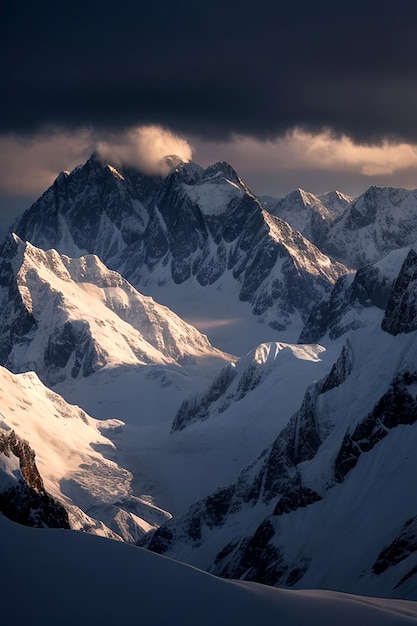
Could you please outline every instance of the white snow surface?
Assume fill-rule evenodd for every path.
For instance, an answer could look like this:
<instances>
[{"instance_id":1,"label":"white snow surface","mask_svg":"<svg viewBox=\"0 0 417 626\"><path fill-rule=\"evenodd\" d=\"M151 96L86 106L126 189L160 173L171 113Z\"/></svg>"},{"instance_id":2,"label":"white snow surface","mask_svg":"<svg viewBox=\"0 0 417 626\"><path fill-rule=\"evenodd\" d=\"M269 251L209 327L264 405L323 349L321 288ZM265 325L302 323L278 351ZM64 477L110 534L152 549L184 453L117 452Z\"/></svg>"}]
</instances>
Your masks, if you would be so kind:
<instances>
[{"instance_id":1,"label":"white snow surface","mask_svg":"<svg viewBox=\"0 0 417 626\"><path fill-rule=\"evenodd\" d=\"M256 584L222 580L193 568L128 545L72 531L30 529L14 524L0 515L0 529L2 560L2 619L17 626L25 626L34 620L34 606L44 626L51 626L58 622L63 626L79 623L107 625L145 623L149 626L159 626L165 623L206 626L237 624L241 626L275 623L285 626L349 626L363 624L369 626L403 626L417 624L417 604L412 602L361 597L323 591L292 591L276 589Z\"/></svg>"},{"instance_id":2,"label":"white snow surface","mask_svg":"<svg viewBox=\"0 0 417 626\"><path fill-rule=\"evenodd\" d=\"M227 271L213 284L202 287L194 276L179 285L166 283L160 286L157 281L143 285L143 290L157 301L161 301L183 319L208 336L212 345L234 355L242 356L263 342L288 341L296 342L301 331L303 324L299 314L294 313L292 319L292 326L284 331L275 330L268 325L268 316L274 312L268 311L262 316L253 316L251 303L239 300L240 283L235 280L231 271Z\"/></svg>"},{"instance_id":3,"label":"white snow surface","mask_svg":"<svg viewBox=\"0 0 417 626\"><path fill-rule=\"evenodd\" d=\"M76 259L60 255L54 250L44 251L21 241L15 236L18 248L14 261L17 282L21 297L28 311L32 313L37 323L36 331L31 334L29 342L14 345L8 359L8 366L17 371L40 370L43 357L54 334L59 332L66 322L72 322L79 328L86 329L100 356L101 364L106 366L147 364L151 363L172 364L179 360L213 358L226 361L226 356L211 346L207 338L168 309L136 291L129 283L118 274L109 270L95 255L89 255ZM64 372L56 373L56 381L68 377L74 364L70 357Z\"/></svg>"},{"instance_id":4,"label":"white snow surface","mask_svg":"<svg viewBox=\"0 0 417 626\"><path fill-rule=\"evenodd\" d=\"M67 404L63 398L43 385L35 373L31 372L15 375L0 366L0 405L3 431L13 429L20 438L27 440L36 454L36 463L47 491L66 505L74 515L74 527L82 526L82 516L74 507L81 508L87 515L85 521L87 526L94 525L87 517L93 509L92 517L107 523L112 520L108 513L109 506L124 500L129 503L136 513L134 524L138 536L159 525L171 516L153 504L152 499L148 497L141 498L139 493L135 498L132 487L133 475L114 460L116 453L114 444L108 437L122 429L124 425L119 419L99 421L89 417L80 407ZM0 474L11 479L17 469L15 457L9 457L7 464L3 461ZM115 535L99 524L95 531L101 534ZM123 537L123 528L115 527L115 533ZM118 515L117 506L110 515ZM127 532L123 539L129 540Z\"/></svg>"},{"instance_id":5,"label":"white snow surface","mask_svg":"<svg viewBox=\"0 0 417 626\"><path fill-rule=\"evenodd\" d=\"M93 416L105 419L111 417L122 418L127 425L112 438L117 448L121 464L129 469L135 477L136 492L152 494L157 505L175 515L181 514L194 502L208 495L219 486L234 481L241 469L270 444L298 408L308 385L322 377L331 367L338 354L341 345L334 341L328 350L316 345L308 346L273 343L262 345L236 363L237 370L243 373L252 364L256 365L262 378L260 384L242 399L234 398L227 410L218 411L225 398L214 404L209 420L196 422L181 431L170 434L173 419L182 401L195 392L203 393L220 370L212 365L178 368L153 366L136 370L104 369L84 380L66 381L54 388L69 401L81 405ZM233 385L226 395L233 394Z\"/></svg>"},{"instance_id":6,"label":"white snow surface","mask_svg":"<svg viewBox=\"0 0 417 626\"><path fill-rule=\"evenodd\" d=\"M268 212L284 220L315 244L322 240L331 224L346 211L353 198L335 190L319 196L315 195L302 189L296 189L281 199L264 196L260 198L261 203Z\"/></svg>"},{"instance_id":7,"label":"white snow surface","mask_svg":"<svg viewBox=\"0 0 417 626\"><path fill-rule=\"evenodd\" d=\"M242 198L245 192L240 186L224 177L220 171L218 175L204 180L198 184L190 185L183 183L182 187L190 199L197 204L201 211L205 215L220 215L224 213L232 200Z\"/></svg>"},{"instance_id":8,"label":"white snow surface","mask_svg":"<svg viewBox=\"0 0 417 626\"><path fill-rule=\"evenodd\" d=\"M358 462L340 484L335 481L334 464L346 432L352 433L357 425L372 411L398 374L415 371L417 359L417 332L393 336L380 330L379 322L372 327L355 331L349 338L352 368L350 373L341 384L318 396L314 417L322 442L314 456L296 466L304 485L323 496L320 501L269 519L277 532L272 542L279 550L290 569L307 565L306 572L294 586L301 589L318 588L348 591L354 593L416 599L415 576L398 585L417 565L417 552L412 552L398 563L394 563L377 577L371 570L381 552L397 538L406 522L417 515L413 478L417 476L417 424L397 426L387 431L386 437L361 454ZM229 513L221 526L212 528L202 523L202 538L199 545L181 536L181 525L178 531L180 540L166 554L203 569L208 569L226 545L254 534L260 523L274 511L277 498L266 505L260 500L255 504L241 502L239 513ZM248 475L255 478L267 455L253 465ZM407 389L415 396L415 384Z\"/></svg>"}]
</instances>

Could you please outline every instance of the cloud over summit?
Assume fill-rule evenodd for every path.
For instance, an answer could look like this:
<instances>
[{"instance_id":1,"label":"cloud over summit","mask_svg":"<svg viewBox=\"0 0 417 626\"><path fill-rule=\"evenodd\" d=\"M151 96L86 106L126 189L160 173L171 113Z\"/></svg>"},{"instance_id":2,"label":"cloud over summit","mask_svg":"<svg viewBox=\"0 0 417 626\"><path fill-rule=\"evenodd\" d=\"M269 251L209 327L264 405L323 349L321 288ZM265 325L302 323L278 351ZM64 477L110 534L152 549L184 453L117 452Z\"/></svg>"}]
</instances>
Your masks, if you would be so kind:
<instances>
[{"instance_id":1,"label":"cloud over summit","mask_svg":"<svg viewBox=\"0 0 417 626\"><path fill-rule=\"evenodd\" d=\"M188 142L166 129L153 125L139 127L120 133L114 133L104 139L98 140L96 144L96 148L100 155L114 163L134 166L149 174L157 174L166 175L171 170L163 158L169 156L178 156L182 161L187 162L192 159L192 148Z\"/></svg>"}]
</instances>

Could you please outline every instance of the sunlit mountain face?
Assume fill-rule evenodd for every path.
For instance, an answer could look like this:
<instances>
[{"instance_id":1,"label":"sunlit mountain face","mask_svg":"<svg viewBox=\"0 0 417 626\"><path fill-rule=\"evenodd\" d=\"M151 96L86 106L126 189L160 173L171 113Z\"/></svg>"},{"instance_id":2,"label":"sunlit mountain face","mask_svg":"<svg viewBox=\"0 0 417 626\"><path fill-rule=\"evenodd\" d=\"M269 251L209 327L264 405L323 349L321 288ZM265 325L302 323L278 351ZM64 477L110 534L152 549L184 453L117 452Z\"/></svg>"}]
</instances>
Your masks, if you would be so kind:
<instances>
[{"instance_id":1,"label":"sunlit mountain face","mask_svg":"<svg viewBox=\"0 0 417 626\"><path fill-rule=\"evenodd\" d=\"M171 575L224 595L228 608L247 601L248 613L288 610L288 624L294 623L295 589L299 614L308 623L323 623L336 613L369 618L368 623L400 624L416 619L417 513L412 492L415 464L417 391L416 229L417 195L404 189L372 187L356 199L334 191L320 196L298 189L284 198L256 197L228 162L216 163L206 168L170 155L164 162L169 171L158 175L92 155L85 164L61 175L25 213L4 242L0 256L0 400L0 510L12 521L0 520L7 545L32 543L34 550L47 550L51 569L60 552L98 582L101 576L85 560L105 559L119 568L127 595L120 615L131 615L130 588L133 568L150 568L147 597ZM15 588L16 553L6 549L7 589ZM56 598L80 592L79 579L69 573ZM178 561L167 568L156 552ZM19 580L24 589L30 584L26 574ZM213 624L209 609L201 621ZM31 530L16 527L12 522L36 527ZM50 571L38 579L49 585ZM178 613L189 617L190 603ZM93 611L87 596L83 606Z\"/></svg>"}]
</instances>

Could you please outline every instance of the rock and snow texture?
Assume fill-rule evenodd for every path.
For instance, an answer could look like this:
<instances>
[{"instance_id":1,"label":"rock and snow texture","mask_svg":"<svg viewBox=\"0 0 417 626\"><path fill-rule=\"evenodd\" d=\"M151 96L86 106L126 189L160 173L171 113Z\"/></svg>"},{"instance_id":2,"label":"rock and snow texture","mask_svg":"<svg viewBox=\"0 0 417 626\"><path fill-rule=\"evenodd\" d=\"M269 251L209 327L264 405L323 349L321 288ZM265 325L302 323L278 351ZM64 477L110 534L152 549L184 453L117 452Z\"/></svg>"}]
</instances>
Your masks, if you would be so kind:
<instances>
[{"instance_id":1,"label":"rock and snow texture","mask_svg":"<svg viewBox=\"0 0 417 626\"><path fill-rule=\"evenodd\" d=\"M416 390L417 332L393 336L377 328L370 332L369 328L351 335L330 373L308 389L300 408L281 431L274 443L241 473L237 481L219 489L207 498L194 504L185 515L168 522L156 531L150 542L150 548L222 576L298 588L327 588L381 596L388 595L414 599L417 580L417 543L412 522L417 514L412 481L417 474L417 461L413 451L417 443L417 403ZM400 553L389 546L398 545L406 532L408 548ZM377 564L389 554L393 555L389 562L385 559L383 569Z\"/></svg>"},{"instance_id":2,"label":"rock and snow texture","mask_svg":"<svg viewBox=\"0 0 417 626\"><path fill-rule=\"evenodd\" d=\"M331 226L347 209L354 199L337 191L328 192L320 197L298 188L282 198L277 199L266 197L260 198L262 204L271 214L281 218L288 223L316 246L320 248Z\"/></svg>"},{"instance_id":3,"label":"rock and snow texture","mask_svg":"<svg viewBox=\"0 0 417 626\"><path fill-rule=\"evenodd\" d=\"M236 299L235 306L256 319L282 330L305 319L313 304L319 300L345 270L343 266L333 262L285 222L264 211L228 163L217 163L204 170L192 162L177 167L163 180L148 179L139 173L102 164L94 155L84 166L76 168L70 175L61 174L50 189L25 213L15 231L20 237L42 248L55 248L61 253L76 256L82 252L96 254L110 268L118 271L136 287L172 307L169 297L169 287L185 284L192 287L195 282L202 287L214 286L210 307L213 311L221 289L226 290Z\"/></svg>"},{"instance_id":4,"label":"rock and snow texture","mask_svg":"<svg viewBox=\"0 0 417 626\"><path fill-rule=\"evenodd\" d=\"M56 528L70 528L68 513L63 505L47 493L35 462L35 453L27 441L21 438L3 422L0 425L0 511L14 521L28 526Z\"/></svg>"},{"instance_id":5,"label":"rock and snow texture","mask_svg":"<svg viewBox=\"0 0 417 626\"><path fill-rule=\"evenodd\" d=\"M394 285L399 280L398 275L401 270L401 277L408 272L401 269L408 255L411 260L416 253L408 248L402 248L391 252L380 261L372 265L366 265L353 274L347 274L338 280L330 293L325 296L321 302L315 305L299 337L299 343L305 343L337 339L343 335L357 329L380 324L389 303ZM404 295L411 300L408 313L408 320L412 319L414 312L412 301L413 295L409 290L405 290L402 282L397 285L396 291L401 299ZM394 323L405 323L405 319L401 322L406 311L396 311L393 316Z\"/></svg>"},{"instance_id":6,"label":"rock and snow texture","mask_svg":"<svg viewBox=\"0 0 417 626\"><path fill-rule=\"evenodd\" d=\"M112 166L104 164L96 153L84 165L76 167L71 173L61 172L53 184L22 217L18 226L18 234L38 247L45 249L54 248L63 254L74 256L90 253L97 254L107 265L111 258L116 258L127 246L137 241L148 225L149 217L149 210L162 184L162 178L145 175L130 168L124 168L120 172Z\"/></svg>"},{"instance_id":7,"label":"rock and snow texture","mask_svg":"<svg viewBox=\"0 0 417 626\"><path fill-rule=\"evenodd\" d=\"M117 456L115 445L112 440L125 425L119 420L98 421L90 417L79 407L67 404L61 397L44 386L33 372L15 375L0 366L0 469L0 483L6 492L11 488L20 492L22 505L14 517L23 523L65 527L61 520L65 516L71 527L132 542L136 541L146 532L156 527L169 518L169 514L155 506L150 498L134 494L132 486L133 475L114 460ZM8 496L5 511L9 512L14 500ZM67 511L62 513L62 503Z\"/></svg>"},{"instance_id":8,"label":"rock and snow texture","mask_svg":"<svg viewBox=\"0 0 417 626\"><path fill-rule=\"evenodd\" d=\"M330 255L351 267L358 268L368 264L377 262L395 249L413 245L417 238L417 190L410 190L388 187L384 188L373 186L353 202L346 212L331 228L323 244L323 250Z\"/></svg>"},{"instance_id":9,"label":"rock and snow texture","mask_svg":"<svg viewBox=\"0 0 417 626\"><path fill-rule=\"evenodd\" d=\"M282 419L284 423L291 415L290 411L296 409L299 396L303 394L309 380L318 376L320 371L317 365L321 362L325 349L318 345L299 346L275 342L275 343L262 344L235 363L230 363L223 368L205 391L187 398L180 407L173 422L172 431L179 431L198 421L204 421L210 418L224 414L222 418L223 423L236 418L243 428L246 414L253 424L253 432L257 431L257 425L267 422L265 414L273 414L273 423L269 428L272 437L277 425L275 404L278 400L281 405L281 412L286 416ZM255 422L252 414L255 409L260 413ZM216 428L222 428L219 423ZM237 418L232 417L235 413Z\"/></svg>"},{"instance_id":10,"label":"rock and snow texture","mask_svg":"<svg viewBox=\"0 0 417 626\"><path fill-rule=\"evenodd\" d=\"M275 623L285 626L351 626L356 623L371 626L410 626L417 623L417 609L415 603L399 600L384 600L320 591L299 592L269 588L251 583L226 581L134 547L80 533L25 528L11 523L0 515L0 536L5 539L2 544L2 592L4 599L2 610L2 619L17 626L24 626L34 621L34 607L39 606L39 598L45 598L42 608L42 623L48 626L56 623L57 615L62 626L72 626L77 623L88 623L109 626L142 622L150 626L159 626L166 623L206 626L236 624L242 626ZM18 555L25 555L24 568Z\"/></svg>"},{"instance_id":11,"label":"rock and snow texture","mask_svg":"<svg viewBox=\"0 0 417 626\"><path fill-rule=\"evenodd\" d=\"M417 254L414 249L410 249L407 256L395 281L386 309L384 317L382 321L382 329L394 335L401 333L409 333L417 330Z\"/></svg>"},{"instance_id":12,"label":"rock and snow texture","mask_svg":"<svg viewBox=\"0 0 417 626\"><path fill-rule=\"evenodd\" d=\"M415 304L416 258L408 229L414 228L413 192L371 189L334 221L349 199L333 195L318 202L299 190L292 225L264 210L230 166L222 162L203 170L194 163L178 164L164 180L104 164L95 156L70 174L61 174L51 189L21 218L17 236L10 236L3 249L0 270L0 361L16 371L35 369L44 381L103 421L99 423L42 386L33 372L14 376L1 368L0 398L6 435L10 428L33 448L46 491L66 506L71 527L144 545L222 576L299 588L326 587L353 592L415 599L417 575L416 511L412 478L416 476L417 348ZM239 360L213 349L207 339L172 313L136 291L132 285L169 303L176 300L194 319L206 318L207 326L233 335L240 347L236 354L251 352ZM347 270L320 252L299 231L321 242L325 238L330 252L353 265L374 262L335 281ZM288 332L307 320L302 339L315 345L291 345L270 335L258 341L258 332ZM2 455L4 485L21 476L18 457ZM221 589L237 587L198 573ZM359 258L357 251L369 245L369 255ZM409 247L383 256L399 245ZM252 321L235 330L242 318ZM323 338L326 350L315 343Z\"/></svg>"},{"instance_id":13,"label":"rock and snow texture","mask_svg":"<svg viewBox=\"0 0 417 626\"><path fill-rule=\"evenodd\" d=\"M10 235L4 246L0 264L1 298L2 310L11 312L1 318L1 362L14 372L34 370L46 384L53 385L66 379L88 376L104 367L137 366L148 364L175 364L204 357L220 355L210 344L205 336L183 321L169 310L137 292L128 282L115 272L108 270L96 256L89 255L75 259L60 255L54 250L44 251L22 241L15 235Z\"/></svg>"}]
</instances>

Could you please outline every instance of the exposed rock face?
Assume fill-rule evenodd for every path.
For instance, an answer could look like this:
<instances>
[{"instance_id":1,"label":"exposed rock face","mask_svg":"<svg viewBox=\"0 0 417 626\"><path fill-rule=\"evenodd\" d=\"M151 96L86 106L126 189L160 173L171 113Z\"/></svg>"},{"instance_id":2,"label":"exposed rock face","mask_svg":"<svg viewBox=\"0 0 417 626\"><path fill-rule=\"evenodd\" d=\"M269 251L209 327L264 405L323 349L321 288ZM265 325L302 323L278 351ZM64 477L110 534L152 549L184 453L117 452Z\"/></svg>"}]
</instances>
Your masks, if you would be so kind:
<instances>
[{"instance_id":1,"label":"exposed rock face","mask_svg":"<svg viewBox=\"0 0 417 626\"><path fill-rule=\"evenodd\" d=\"M315 366L321 359L324 347L316 345L306 345L298 346L281 342L269 342L260 345L236 361L228 364L222 369L205 391L192 395L184 400L175 417L172 427L172 432L181 430L196 422L205 421L216 416L222 416L226 422L236 416L242 428L245 414L253 420L253 406L261 402L263 407L257 426L257 433L262 428L259 423L267 424L268 420L265 415L266 411L272 415L275 409L263 405L263 394L270 395L273 388L273 397L279 399L286 390L285 380L296 378L296 382L292 381L295 396L302 395L314 376L317 377ZM297 406L297 400L286 399L282 412L289 418ZM259 453L267 442L271 441L267 439L258 449ZM308 366L312 377L305 378ZM288 402L294 402L287 413ZM274 425L276 430L276 418L272 417Z\"/></svg>"},{"instance_id":2,"label":"exposed rock face","mask_svg":"<svg viewBox=\"0 0 417 626\"><path fill-rule=\"evenodd\" d=\"M350 373L350 349L347 345L328 377L307 391L302 406L279 435L272 446L268 449L252 464L243 470L235 484L220 489L208 498L194 505L186 515L177 520L173 519L158 529L151 540L149 548L157 552L170 554L170 549L177 541L185 541L190 537L200 546L203 540L204 528L221 527L227 518L245 509L246 505L253 508L259 503L272 507L275 516L305 506L320 499L320 495L303 483L303 478L297 468L300 464L313 458L320 446L322 437L316 416L316 403L321 392L329 391L342 383ZM224 563L220 563L221 559L217 555L215 573L223 572ZM228 557L231 552L226 548Z\"/></svg>"},{"instance_id":3,"label":"exposed rock face","mask_svg":"<svg viewBox=\"0 0 417 626\"><path fill-rule=\"evenodd\" d=\"M117 270L137 288L156 291L163 302L163 284L182 284L194 277L201 286L212 285L225 276L232 276L239 286L239 300L250 303L254 316L266 316L264 320L277 329L284 329L301 316L304 320L313 306L346 270L342 265L333 262L284 221L267 214L228 163L217 163L204 170L194 163L183 164L172 170L165 180L150 178L134 171L102 164L96 155L69 175L61 174L50 189L26 212L16 230L20 237L43 249L53 248L72 257L86 252L96 254L112 269Z\"/></svg>"},{"instance_id":4,"label":"exposed rock face","mask_svg":"<svg viewBox=\"0 0 417 626\"><path fill-rule=\"evenodd\" d=\"M237 373L235 365L231 363L224 367L205 393L193 396L183 401L175 417L172 427L172 432L182 430L192 422L207 419L209 415L209 410L210 406L221 398L229 388Z\"/></svg>"},{"instance_id":5,"label":"exposed rock face","mask_svg":"<svg viewBox=\"0 0 417 626\"><path fill-rule=\"evenodd\" d=\"M2 315L0 319L0 363L4 363L14 344L21 341L32 329L36 328L36 321L33 315L27 308L24 303L15 279L15 267L19 261L16 257L16 247L12 238L8 238L4 244L0 258L0 285L1 289L0 298L1 311L8 311L8 315ZM23 251L20 257L20 261L23 256Z\"/></svg>"},{"instance_id":6,"label":"exposed rock face","mask_svg":"<svg viewBox=\"0 0 417 626\"><path fill-rule=\"evenodd\" d=\"M372 568L373 572L378 576L384 573L387 569L391 568L397 564L407 560L409 557L417 552L417 515L407 521L402 528L398 536L386 547L382 550ZM402 577L395 587L399 587L409 579L417 574L417 566L412 567Z\"/></svg>"},{"instance_id":7,"label":"exposed rock face","mask_svg":"<svg viewBox=\"0 0 417 626\"><path fill-rule=\"evenodd\" d=\"M400 348L398 361L395 357L386 375L387 388L380 396L366 385L358 386L358 381L364 374L358 355L364 350L357 336L355 342L347 341L338 359L328 375L307 390L301 407L278 436L272 446L264 451L256 461L242 471L236 482L221 489L194 505L181 518L171 520L156 531L149 545L150 549L176 558L178 554L184 559L217 575L285 586L306 587L323 584L338 585L334 580L335 571L328 545L334 545L340 532L344 533L349 553L349 563L358 563L358 572L349 565L353 578L343 584L352 590L377 589L375 579L385 577L381 586L409 597L417 572L414 561L411 557L406 570L402 563L416 552L415 516L407 522L414 507L405 500L403 483L409 480L404 472L416 436L417 414L416 386L417 372L412 368L416 347L415 339ZM363 557L361 548L357 547L359 518L354 515L351 523L349 512L357 506L361 519L373 518L372 559ZM368 507L380 507L372 494L382 488L374 483L383 474L382 484L390 484L392 503L381 507L398 506L393 516L381 518ZM371 396L370 409L360 416L349 404L357 402L354 393ZM385 442L395 437L395 455ZM377 383L379 389L382 369L379 363ZM392 544L386 547L386 536L393 536ZM399 523L405 526L400 534L395 529ZM358 488L363 485L365 496Z\"/></svg>"},{"instance_id":8,"label":"exposed rock face","mask_svg":"<svg viewBox=\"0 0 417 626\"><path fill-rule=\"evenodd\" d=\"M89 376L110 363L138 364L178 362L195 359L204 354L220 354L210 344L207 338L166 308L139 293L117 273L108 269L96 256L90 255L74 259L59 254L54 250L44 251L20 240L18 236L11 234L5 244L5 252L0 267L4 277L4 288L0 294L4 314L0 322L2 334L1 364L16 372L34 370L45 383L52 386L70 377L75 379Z\"/></svg>"},{"instance_id":9,"label":"exposed rock face","mask_svg":"<svg viewBox=\"0 0 417 626\"><path fill-rule=\"evenodd\" d=\"M417 329L417 253L411 248L404 262L400 272L395 282L386 310L385 315L382 321L382 329L391 334L396 335L400 333L410 333Z\"/></svg>"},{"instance_id":10,"label":"exposed rock face","mask_svg":"<svg viewBox=\"0 0 417 626\"><path fill-rule=\"evenodd\" d=\"M413 393L415 384L417 380L417 372L406 372L397 376L388 390L380 399L370 414L358 423L352 434L346 433L343 442L335 461L335 477L338 482L342 482L347 474L356 464L361 454L371 451L376 444L388 435L389 430L400 425L413 425L417 420L417 402Z\"/></svg>"},{"instance_id":11,"label":"exposed rock face","mask_svg":"<svg viewBox=\"0 0 417 626\"><path fill-rule=\"evenodd\" d=\"M11 477L2 480L3 489L0 495L0 509L3 514L14 521L28 526L58 528L70 528L67 511L64 506L47 493L35 462L35 452L26 441L17 436L14 430L0 433L0 455L9 458L14 455L19 463L19 474L15 471Z\"/></svg>"},{"instance_id":12,"label":"exposed rock face","mask_svg":"<svg viewBox=\"0 0 417 626\"><path fill-rule=\"evenodd\" d=\"M162 184L162 178L144 175L134 169L123 167L120 172L110 165L106 165L96 153L83 166L79 166L69 174L65 172L61 173L53 184L23 216L16 231L22 239L28 240L36 246L45 249L53 248L69 256L74 256L75 252L96 254L106 261L117 255L127 246L136 242L147 226L149 218L148 208L153 202Z\"/></svg>"},{"instance_id":13,"label":"exposed rock face","mask_svg":"<svg viewBox=\"0 0 417 626\"><path fill-rule=\"evenodd\" d=\"M300 189L290 192L287 196L277 199L265 197L260 198L262 205L272 214L286 221L316 246L320 248L330 228L337 218L341 216L352 202L353 198L336 191L327 193L319 197Z\"/></svg>"},{"instance_id":14,"label":"exposed rock face","mask_svg":"<svg viewBox=\"0 0 417 626\"><path fill-rule=\"evenodd\" d=\"M402 249L389 254L386 258L376 264L363 267L353 274L346 274L338 280L329 295L325 296L321 302L315 305L299 337L299 343L307 343L320 341L326 335L333 340L353 330L365 327L375 321L375 309L380 317L383 313L378 313L386 310L389 305L393 287L407 254L413 254L407 249ZM404 295L404 284L398 287ZM395 313L393 318L400 319Z\"/></svg>"},{"instance_id":15,"label":"exposed rock face","mask_svg":"<svg viewBox=\"0 0 417 626\"><path fill-rule=\"evenodd\" d=\"M338 259L350 267L359 267L376 262L386 256L390 251L411 245L415 242L417 229L417 190L410 190L387 187L383 188L373 186L353 202L346 212L331 228L323 244L323 251Z\"/></svg>"}]
</instances>

